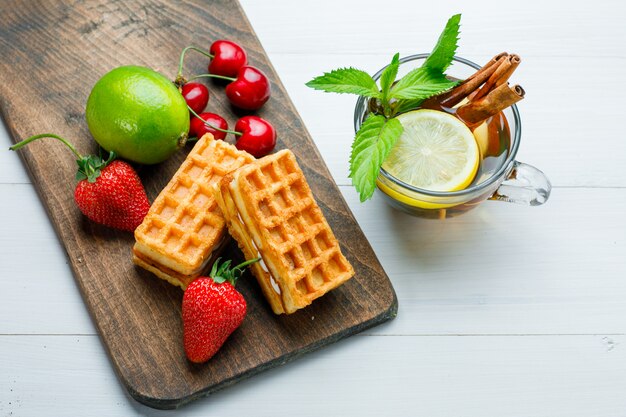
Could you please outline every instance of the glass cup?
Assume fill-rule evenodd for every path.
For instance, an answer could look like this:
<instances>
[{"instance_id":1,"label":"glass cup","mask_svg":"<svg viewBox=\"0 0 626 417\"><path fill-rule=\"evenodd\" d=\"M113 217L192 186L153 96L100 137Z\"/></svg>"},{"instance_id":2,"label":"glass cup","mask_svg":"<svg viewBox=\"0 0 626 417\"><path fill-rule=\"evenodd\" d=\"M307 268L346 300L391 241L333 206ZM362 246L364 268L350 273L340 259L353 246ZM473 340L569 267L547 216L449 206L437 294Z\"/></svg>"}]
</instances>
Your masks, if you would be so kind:
<instances>
[{"instance_id":1,"label":"glass cup","mask_svg":"<svg viewBox=\"0 0 626 417\"><path fill-rule=\"evenodd\" d=\"M515 160L521 137L521 121L518 106L514 105L504 110L511 134L511 141L506 159L489 177L462 190L450 192L431 191L415 187L400 180L381 168L377 180L377 188L388 203L392 206L410 214L420 217L442 219L459 215L468 211L488 199L515 203L532 206L542 205L548 200L551 190L551 185L548 179L541 171L534 167ZM460 79L465 79L475 72L480 66L461 57L455 57L452 64L447 71L451 76ZM411 70L421 66L429 54L417 54L401 58L399 77ZM356 105L354 119L355 133L367 116L368 99L360 96ZM378 80L384 68L374 74L374 79Z\"/></svg>"}]
</instances>

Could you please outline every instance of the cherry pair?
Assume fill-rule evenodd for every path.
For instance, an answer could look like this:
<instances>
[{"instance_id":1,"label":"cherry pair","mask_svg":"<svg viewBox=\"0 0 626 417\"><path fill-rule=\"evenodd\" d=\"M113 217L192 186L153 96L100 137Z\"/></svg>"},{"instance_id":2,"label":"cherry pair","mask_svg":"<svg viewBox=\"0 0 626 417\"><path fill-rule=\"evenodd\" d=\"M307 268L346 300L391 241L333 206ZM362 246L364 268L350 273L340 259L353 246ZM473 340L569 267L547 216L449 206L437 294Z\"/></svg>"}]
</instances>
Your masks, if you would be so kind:
<instances>
[{"instance_id":1,"label":"cherry pair","mask_svg":"<svg viewBox=\"0 0 626 417\"><path fill-rule=\"evenodd\" d=\"M231 81L226 87L225 91L229 100L233 105L242 109L255 110L263 106L269 98L271 94L270 84L266 75L259 69L255 67L247 65L247 55L245 51L241 46L234 42L226 40L219 40L210 45L209 54L213 57L208 67L208 72L205 76L211 78L219 78Z\"/></svg>"},{"instance_id":2,"label":"cherry pair","mask_svg":"<svg viewBox=\"0 0 626 417\"><path fill-rule=\"evenodd\" d=\"M205 85L195 82L188 82L182 75L182 70L185 52L191 49L210 57L209 73L196 76L188 81L200 78L210 78L225 79L231 81L224 90L231 104L242 109L251 110L256 110L263 106L270 96L270 84L264 73L260 69L247 65L247 55L244 49L233 41L219 40L212 44L208 53L194 46L188 46L182 52L180 57L178 73L175 83L180 86L181 92L193 116L190 125L189 136L202 137L205 133L210 133L217 139L224 139L228 132L238 137L236 147L249 153L256 157L261 157L272 151L276 143L276 132L272 125L262 118L255 116L244 116L236 123L234 131L228 129L228 125L225 119L214 113L202 113L208 104L209 98L209 91Z\"/></svg>"},{"instance_id":3,"label":"cherry pair","mask_svg":"<svg viewBox=\"0 0 626 417\"><path fill-rule=\"evenodd\" d=\"M195 117L192 118L190 125L190 136L202 137L205 133L211 133L215 139L224 139L228 132L238 137L237 141L235 145L238 149L243 150L258 158L266 155L274 149L276 142L276 134L275 130L271 124L262 118L255 116L244 116L237 121L234 131L228 129L228 125L225 119L214 113L204 113L198 114L195 111L191 110Z\"/></svg>"},{"instance_id":4,"label":"cherry pair","mask_svg":"<svg viewBox=\"0 0 626 417\"><path fill-rule=\"evenodd\" d=\"M239 108L247 110L256 110L263 106L270 96L270 87L266 77L260 70L250 66L245 66L240 69L238 77L235 79L229 77L217 76L213 74L204 74L194 77L193 79L204 77L211 78L226 78L233 81L226 86L225 92L231 104ZM209 100L209 92L206 86L202 84L194 82L188 82L182 86L181 92L186 100L188 105L194 109L198 113L204 110Z\"/></svg>"},{"instance_id":5,"label":"cherry pair","mask_svg":"<svg viewBox=\"0 0 626 417\"><path fill-rule=\"evenodd\" d=\"M191 49L203 54L212 58L208 68L209 73L196 76L191 79L204 78L213 78L231 81L225 88L226 95L233 106L247 110L257 110L265 104L271 95L271 88L267 76L258 68L247 65L247 55L243 48L234 42L225 40L218 40L212 44L208 53L197 47L189 46L182 51L179 63L179 68L176 83L184 87L187 82L182 76L182 68L185 54L187 50ZM198 105L188 104L198 112L203 111L209 96L206 87L194 82L192 86L187 87L188 94L192 96L192 101ZM181 91L186 98L185 91Z\"/></svg>"}]
</instances>

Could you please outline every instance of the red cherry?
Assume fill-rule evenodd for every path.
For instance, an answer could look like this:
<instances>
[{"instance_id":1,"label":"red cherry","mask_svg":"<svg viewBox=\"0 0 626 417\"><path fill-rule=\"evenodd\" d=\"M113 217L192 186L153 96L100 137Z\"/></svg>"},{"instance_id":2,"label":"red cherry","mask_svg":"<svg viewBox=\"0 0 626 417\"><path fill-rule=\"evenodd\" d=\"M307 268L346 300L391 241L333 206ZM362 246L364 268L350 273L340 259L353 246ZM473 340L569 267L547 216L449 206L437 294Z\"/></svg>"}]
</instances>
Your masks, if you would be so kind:
<instances>
[{"instance_id":1,"label":"red cherry","mask_svg":"<svg viewBox=\"0 0 626 417\"><path fill-rule=\"evenodd\" d=\"M263 106L270 96L271 92L270 84L266 75L260 70L251 66L243 66L239 71L235 80L226 86L225 92L230 102L235 106L242 109L251 110L256 110Z\"/></svg>"},{"instance_id":2,"label":"red cherry","mask_svg":"<svg viewBox=\"0 0 626 417\"><path fill-rule=\"evenodd\" d=\"M206 107L209 100L209 93L208 89L205 85L198 83L190 82L183 85L181 92L187 104L193 111L197 113L201 113Z\"/></svg>"},{"instance_id":3,"label":"red cherry","mask_svg":"<svg viewBox=\"0 0 626 417\"><path fill-rule=\"evenodd\" d=\"M211 133L215 139L224 139L227 133L212 128L208 126L201 120L194 116L191 120L190 125L189 136L200 138L207 133ZM228 130L228 125L226 120L217 114L207 112L199 114L202 119L212 125L224 130Z\"/></svg>"},{"instance_id":4,"label":"red cherry","mask_svg":"<svg viewBox=\"0 0 626 417\"><path fill-rule=\"evenodd\" d=\"M264 156L273 150L276 144L276 132L273 126L265 120L256 116L245 116L238 120L235 126L235 131L242 133L239 137L236 143L237 148L245 151L258 158Z\"/></svg>"},{"instance_id":5,"label":"red cherry","mask_svg":"<svg viewBox=\"0 0 626 417\"><path fill-rule=\"evenodd\" d=\"M231 77L235 77L237 74L240 68L247 64L247 55L245 51L241 46L234 42L226 40L216 40L211 46L209 52L213 57L208 67L209 73Z\"/></svg>"}]
</instances>

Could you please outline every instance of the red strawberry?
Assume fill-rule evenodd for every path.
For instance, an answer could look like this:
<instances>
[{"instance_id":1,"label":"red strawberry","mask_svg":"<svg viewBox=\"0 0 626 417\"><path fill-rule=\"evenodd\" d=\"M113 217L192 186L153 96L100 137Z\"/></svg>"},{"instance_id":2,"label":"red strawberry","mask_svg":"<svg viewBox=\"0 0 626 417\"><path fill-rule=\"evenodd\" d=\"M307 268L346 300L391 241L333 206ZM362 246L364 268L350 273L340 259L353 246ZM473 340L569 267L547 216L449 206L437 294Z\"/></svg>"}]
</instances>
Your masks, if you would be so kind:
<instances>
[{"instance_id":1,"label":"red strawberry","mask_svg":"<svg viewBox=\"0 0 626 417\"><path fill-rule=\"evenodd\" d=\"M76 203L83 214L93 221L111 227L123 230L132 231L142 222L150 207L144 188L136 172L128 163L118 160L114 160L103 167L93 182L83 178L77 185L74 196Z\"/></svg>"},{"instance_id":2,"label":"red strawberry","mask_svg":"<svg viewBox=\"0 0 626 417\"><path fill-rule=\"evenodd\" d=\"M94 222L122 230L132 231L142 222L150 207L145 191L138 176L133 168L128 163L115 159L115 154L111 151L107 161L96 155L81 156L71 144L64 139L54 134L39 134L31 137L11 147L10 150L16 150L37 139L48 137L57 139L64 143L77 156L78 171L75 178L79 181L76 187L74 196L76 204L84 215Z\"/></svg>"},{"instance_id":3,"label":"red strawberry","mask_svg":"<svg viewBox=\"0 0 626 417\"><path fill-rule=\"evenodd\" d=\"M259 259L249 260L230 269L230 259L219 266L220 258L214 264L210 273L210 277L200 277L195 280L187 287L182 301L183 341L186 355L189 360L196 363L201 363L210 359L220 348L233 331L240 326L246 314L246 302L242 295L234 287L245 266L257 261Z\"/></svg>"}]
</instances>

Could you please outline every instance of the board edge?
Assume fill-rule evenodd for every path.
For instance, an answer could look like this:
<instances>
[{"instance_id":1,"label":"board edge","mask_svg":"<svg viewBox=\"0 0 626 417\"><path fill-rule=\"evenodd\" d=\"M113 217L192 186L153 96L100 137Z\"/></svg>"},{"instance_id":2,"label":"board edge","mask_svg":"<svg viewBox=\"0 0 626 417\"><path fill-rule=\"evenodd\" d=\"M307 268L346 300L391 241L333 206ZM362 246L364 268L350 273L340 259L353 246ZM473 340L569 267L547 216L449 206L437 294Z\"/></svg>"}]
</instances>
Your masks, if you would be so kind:
<instances>
[{"instance_id":1,"label":"board edge","mask_svg":"<svg viewBox=\"0 0 626 417\"><path fill-rule=\"evenodd\" d=\"M392 297L389 303L381 312L370 319L318 341L286 355L277 358L233 377L220 383L181 397L164 399L142 394L131 386L125 378L118 371L118 376L130 396L138 402L153 409L166 410L177 409L193 401L208 397L217 392L269 370L285 365L305 355L316 351L396 318L398 310L398 300L395 290L389 281Z\"/></svg>"}]
</instances>

